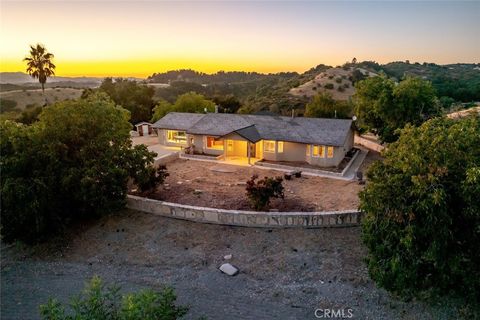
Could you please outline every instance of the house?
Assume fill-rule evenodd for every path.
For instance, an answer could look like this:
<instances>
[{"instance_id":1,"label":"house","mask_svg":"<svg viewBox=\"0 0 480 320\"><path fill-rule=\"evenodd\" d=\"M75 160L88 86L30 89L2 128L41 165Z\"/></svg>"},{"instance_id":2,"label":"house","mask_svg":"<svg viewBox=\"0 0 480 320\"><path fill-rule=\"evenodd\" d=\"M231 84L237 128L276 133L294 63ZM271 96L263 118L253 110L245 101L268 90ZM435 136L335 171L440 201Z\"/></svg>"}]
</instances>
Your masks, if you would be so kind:
<instances>
[{"instance_id":1,"label":"house","mask_svg":"<svg viewBox=\"0 0 480 320\"><path fill-rule=\"evenodd\" d=\"M301 162L322 167L331 167L339 165L346 155L353 147L354 134L351 119L334 119L293 117L210 113L204 114L171 112L153 124L153 128L158 129L159 143L168 146L180 146L193 153L206 155L221 156L225 159L233 158L244 159L249 163L260 160L290 162Z\"/></svg>"},{"instance_id":2,"label":"house","mask_svg":"<svg viewBox=\"0 0 480 320\"><path fill-rule=\"evenodd\" d=\"M147 136L153 133L153 131L152 124L148 122L140 122L135 125L136 129L137 133L138 131L139 136Z\"/></svg>"}]
</instances>

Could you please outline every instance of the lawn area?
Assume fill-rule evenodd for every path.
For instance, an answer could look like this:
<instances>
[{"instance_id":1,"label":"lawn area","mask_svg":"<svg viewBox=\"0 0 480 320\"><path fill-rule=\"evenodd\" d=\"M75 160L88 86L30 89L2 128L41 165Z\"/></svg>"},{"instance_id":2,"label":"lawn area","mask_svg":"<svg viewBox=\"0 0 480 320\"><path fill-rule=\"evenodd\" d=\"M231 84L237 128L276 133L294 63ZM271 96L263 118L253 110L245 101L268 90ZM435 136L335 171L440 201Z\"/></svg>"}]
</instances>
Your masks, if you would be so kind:
<instances>
[{"instance_id":1,"label":"lawn area","mask_svg":"<svg viewBox=\"0 0 480 320\"><path fill-rule=\"evenodd\" d=\"M279 171L254 167L230 165L199 161L179 159L167 164L167 168L170 175L166 180L165 185L158 188L155 193L146 195L151 198L172 202L190 205L228 209L247 210L251 208L245 193L246 181L254 174L258 174L260 178L267 176L271 177L284 175ZM292 178L292 180L284 180L285 194L285 199L274 199L269 207L283 211L326 211L356 209L359 203L357 193L364 188L355 181L350 181L302 175L302 178Z\"/></svg>"}]
</instances>

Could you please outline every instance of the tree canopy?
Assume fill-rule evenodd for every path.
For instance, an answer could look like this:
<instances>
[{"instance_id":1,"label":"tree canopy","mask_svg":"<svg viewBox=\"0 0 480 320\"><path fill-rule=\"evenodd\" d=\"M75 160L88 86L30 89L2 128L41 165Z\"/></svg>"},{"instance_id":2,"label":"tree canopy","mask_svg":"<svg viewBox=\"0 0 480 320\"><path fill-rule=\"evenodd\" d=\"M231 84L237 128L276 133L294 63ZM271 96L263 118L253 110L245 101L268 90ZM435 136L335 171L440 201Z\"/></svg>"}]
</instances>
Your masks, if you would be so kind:
<instances>
[{"instance_id":1,"label":"tree canopy","mask_svg":"<svg viewBox=\"0 0 480 320\"><path fill-rule=\"evenodd\" d=\"M321 92L316 95L313 98L306 106L305 117L331 118L351 118L352 108L348 102L344 101L338 101L334 99L330 93L326 92Z\"/></svg>"},{"instance_id":2,"label":"tree canopy","mask_svg":"<svg viewBox=\"0 0 480 320\"><path fill-rule=\"evenodd\" d=\"M366 188L360 194L361 208L365 215L362 222L363 239L369 251L368 258L368 267L372 278L382 286L397 293L408 295L428 291L447 293L453 291L476 302L480 297L480 252L477 247L480 242L480 150L480 119L479 115L457 120L442 118L431 119L418 127L407 125L401 132L399 140L391 144L384 154L386 160L374 164L367 173L368 181Z\"/></svg>"},{"instance_id":3,"label":"tree canopy","mask_svg":"<svg viewBox=\"0 0 480 320\"><path fill-rule=\"evenodd\" d=\"M154 113L151 121L156 121L164 116L170 112L185 112L194 113L215 112L215 104L213 101L206 99L203 95L193 92L189 92L179 96L176 101L173 105L164 100L160 100L160 101L155 107L153 111Z\"/></svg>"},{"instance_id":4,"label":"tree canopy","mask_svg":"<svg viewBox=\"0 0 480 320\"><path fill-rule=\"evenodd\" d=\"M434 90L430 82L418 78L408 77L396 85L394 81L388 78L384 75L373 77L360 81L355 86L356 92L353 98L355 106L355 114L359 120L359 124L361 128L371 130L377 133L383 141L390 142L395 141L398 136L395 131L402 128L408 123L415 125L419 125L426 120L432 117L440 114L439 104L436 98Z\"/></svg>"},{"instance_id":5,"label":"tree canopy","mask_svg":"<svg viewBox=\"0 0 480 320\"><path fill-rule=\"evenodd\" d=\"M46 107L40 115L38 121L29 126L9 121L2 122L0 126L2 156L0 160L1 178L0 190L2 199L1 222L3 240L8 242L18 240L33 242L59 231L70 222L92 217L116 210L124 205L127 189L127 183L130 178L140 186L151 186L151 181L157 181L157 172L151 168L155 154L142 145L132 147L129 132L131 128L128 111L116 106L104 93L95 93L84 99L62 102Z\"/></svg>"},{"instance_id":6,"label":"tree canopy","mask_svg":"<svg viewBox=\"0 0 480 320\"><path fill-rule=\"evenodd\" d=\"M134 124L144 121L149 121L152 115L152 110L155 105L153 98L154 94L154 89L144 84L140 84L135 81L119 78L114 80L111 78L106 78L99 87L100 90L106 92L115 103L130 111L131 116L130 121Z\"/></svg>"}]
</instances>

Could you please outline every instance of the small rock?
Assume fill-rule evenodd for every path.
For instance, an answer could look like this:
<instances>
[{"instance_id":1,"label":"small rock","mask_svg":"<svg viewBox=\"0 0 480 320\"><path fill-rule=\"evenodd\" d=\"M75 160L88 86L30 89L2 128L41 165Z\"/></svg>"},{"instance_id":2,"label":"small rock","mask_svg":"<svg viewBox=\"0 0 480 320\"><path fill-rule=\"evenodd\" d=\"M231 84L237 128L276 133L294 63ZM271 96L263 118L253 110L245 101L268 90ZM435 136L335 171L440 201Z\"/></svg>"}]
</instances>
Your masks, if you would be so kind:
<instances>
[{"instance_id":1,"label":"small rock","mask_svg":"<svg viewBox=\"0 0 480 320\"><path fill-rule=\"evenodd\" d=\"M292 194L294 194L294 192L292 191L289 192Z\"/></svg>"},{"instance_id":2,"label":"small rock","mask_svg":"<svg viewBox=\"0 0 480 320\"><path fill-rule=\"evenodd\" d=\"M183 184L183 182L179 181L176 183L179 185Z\"/></svg>"},{"instance_id":3,"label":"small rock","mask_svg":"<svg viewBox=\"0 0 480 320\"><path fill-rule=\"evenodd\" d=\"M244 181L239 181L234 184L236 185L246 185L246 182Z\"/></svg>"},{"instance_id":4,"label":"small rock","mask_svg":"<svg viewBox=\"0 0 480 320\"><path fill-rule=\"evenodd\" d=\"M133 192L137 192L137 189L135 188L131 190Z\"/></svg>"},{"instance_id":5,"label":"small rock","mask_svg":"<svg viewBox=\"0 0 480 320\"><path fill-rule=\"evenodd\" d=\"M165 183L164 186L166 187L171 186L167 183Z\"/></svg>"},{"instance_id":6,"label":"small rock","mask_svg":"<svg viewBox=\"0 0 480 320\"><path fill-rule=\"evenodd\" d=\"M233 255L232 257L232 254L227 254L229 255L225 255L224 258L225 260L229 260L232 259Z\"/></svg>"},{"instance_id":7,"label":"small rock","mask_svg":"<svg viewBox=\"0 0 480 320\"><path fill-rule=\"evenodd\" d=\"M164 187L164 190L170 190L171 188L167 186L168 187Z\"/></svg>"},{"instance_id":8,"label":"small rock","mask_svg":"<svg viewBox=\"0 0 480 320\"><path fill-rule=\"evenodd\" d=\"M203 191L199 189L197 189L192 192L197 195L204 193L203 192Z\"/></svg>"},{"instance_id":9,"label":"small rock","mask_svg":"<svg viewBox=\"0 0 480 320\"><path fill-rule=\"evenodd\" d=\"M224 273L231 276L235 276L239 272L238 268L235 267L229 263L224 263L226 264L222 264L219 269Z\"/></svg>"},{"instance_id":10,"label":"small rock","mask_svg":"<svg viewBox=\"0 0 480 320\"><path fill-rule=\"evenodd\" d=\"M186 183L190 183L192 181L190 180L185 180Z\"/></svg>"}]
</instances>

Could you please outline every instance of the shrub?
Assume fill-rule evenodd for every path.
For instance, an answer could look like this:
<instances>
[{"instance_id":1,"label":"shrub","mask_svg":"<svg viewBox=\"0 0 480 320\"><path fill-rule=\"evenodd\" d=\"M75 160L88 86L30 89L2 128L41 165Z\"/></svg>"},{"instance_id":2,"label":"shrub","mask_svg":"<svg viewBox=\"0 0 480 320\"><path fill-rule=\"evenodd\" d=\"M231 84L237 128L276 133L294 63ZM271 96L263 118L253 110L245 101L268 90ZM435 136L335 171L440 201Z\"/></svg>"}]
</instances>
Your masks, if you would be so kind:
<instances>
[{"instance_id":1,"label":"shrub","mask_svg":"<svg viewBox=\"0 0 480 320\"><path fill-rule=\"evenodd\" d=\"M107 287L98 276L94 276L85 287L82 293L72 299L68 306L63 305L55 299L51 299L45 304L40 306L40 315L43 320L88 320L92 319L105 320L173 320L181 318L188 312L188 308L184 306L176 306L176 293L170 288L166 288L162 291L142 290L136 293L132 293L122 296L120 293L120 287L113 285ZM72 311L66 312L67 308Z\"/></svg>"},{"instance_id":2,"label":"shrub","mask_svg":"<svg viewBox=\"0 0 480 320\"><path fill-rule=\"evenodd\" d=\"M332 83L326 83L324 86L324 88L329 89L333 89L334 88L334 84Z\"/></svg>"},{"instance_id":3,"label":"shrub","mask_svg":"<svg viewBox=\"0 0 480 320\"><path fill-rule=\"evenodd\" d=\"M247 182L247 188L246 186L247 195L252 205L255 210L261 210L266 208L269 204L271 198L284 198L284 188L282 183L284 178L280 177L276 177L274 178L266 177L261 180L255 181L259 176L255 174Z\"/></svg>"},{"instance_id":4,"label":"shrub","mask_svg":"<svg viewBox=\"0 0 480 320\"><path fill-rule=\"evenodd\" d=\"M0 111L1 113L13 111L16 109L17 103L16 101L8 99L0 98Z\"/></svg>"},{"instance_id":5,"label":"shrub","mask_svg":"<svg viewBox=\"0 0 480 320\"><path fill-rule=\"evenodd\" d=\"M2 239L7 242L18 240L32 243L53 235L73 221L96 217L123 207L125 203L128 180L132 179L149 187L159 178L148 178L156 172L152 168L155 153L151 152L143 145L132 147L129 134L131 126L128 120L128 111L118 107L104 94L94 94L85 99L58 103L44 108L38 121L29 126L8 121L0 124L1 145L2 155L0 162L1 177L0 190L2 202L1 221Z\"/></svg>"},{"instance_id":6,"label":"shrub","mask_svg":"<svg viewBox=\"0 0 480 320\"><path fill-rule=\"evenodd\" d=\"M335 79L335 82L339 84L342 83L342 79L343 78L339 77Z\"/></svg>"},{"instance_id":7,"label":"shrub","mask_svg":"<svg viewBox=\"0 0 480 320\"><path fill-rule=\"evenodd\" d=\"M311 88L313 89L311 90L317 90L317 87L315 86Z\"/></svg>"},{"instance_id":8,"label":"shrub","mask_svg":"<svg viewBox=\"0 0 480 320\"><path fill-rule=\"evenodd\" d=\"M329 74L328 79L333 79L334 77L334 75L330 75Z\"/></svg>"},{"instance_id":9,"label":"shrub","mask_svg":"<svg viewBox=\"0 0 480 320\"><path fill-rule=\"evenodd\" d=\"M138 171L135 175L134 182L139 188L142 192L149 191L153 191L158 185L163 184L165 180L169 175L166 166L162 165L157 168L148 165L146 170L142 168L142 165L146 166L146 164L138 163L137 161Z\"/></svg>"},{"instance_id":10,"label":"shrub","mask_svg":"<svg viewBox=\"0 0 480 320\"><path fill-rule=\"evenodd\" d=\"M346 89L342 86L339 86L337 89L337 91L342 92L346 91L344 90Z\"/></svg>"},{"instance_id":11,"label":"shrub","mask_svg":"<svg viewBox=\"0 0 480 320\"><path fill-rule=\"evenodd\" d=\"M459 120L437 118L427 121L419 127L408 125L402 130L398 141L391 144L384 154L386 160L374 164L367 173L368 181L366 188L360 194L361 208L365 215L362 221L363 240L368 248L368 267L371 277L380 285L392 291L406 296L430 293L456 293L474 303L480 300L480 251L477 246L480 241L480 203L478 199L480 192L480 116L472 116Z\"/></svg>"},{"instance_id":12,"label":"shrub","mask_svg":"<svg viewBox=\"0 0 480 320\"><path fill-rule=\"evenodd\" d=\"M344 83L343 86L345 88L349 88L350 87L349 83Z\"/></svg>"}]
</instances>

